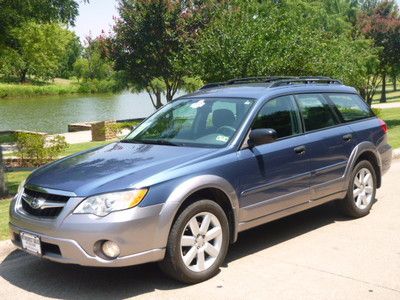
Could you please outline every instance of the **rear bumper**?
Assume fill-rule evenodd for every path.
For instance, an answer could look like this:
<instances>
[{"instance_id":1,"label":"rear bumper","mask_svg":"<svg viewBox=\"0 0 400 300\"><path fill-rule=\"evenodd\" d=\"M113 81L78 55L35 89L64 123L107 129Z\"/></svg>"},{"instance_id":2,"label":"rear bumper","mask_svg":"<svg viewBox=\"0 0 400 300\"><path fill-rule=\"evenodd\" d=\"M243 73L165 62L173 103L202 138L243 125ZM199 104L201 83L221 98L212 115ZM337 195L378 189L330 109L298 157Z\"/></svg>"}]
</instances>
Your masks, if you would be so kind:
<instances>
[{"instance_id":1,"label":"rear bumper","mask_svg":"<svg viewBox=\"0 0 400 300\"><path fill-rule=\"evenodd\" d=\"M9 225L12 232L12 243L18 248L32 255L32 253L24 250L22 247L21 242L19 238L20 232L24 232L39 236L41 241L43 254L40 257L56 262L70 264L76 264L85 266L104 267L120 267L136 265L156 261L162 260L165 254L165 249L154 249L130 255L119 257L113 260L105 260L98 256L94 256L90 255L81 247L77 241L69 239L65 239L47 236L39 233L29 231L25 229L18 228L10 223Z\"/></svg>"}]
</instances>

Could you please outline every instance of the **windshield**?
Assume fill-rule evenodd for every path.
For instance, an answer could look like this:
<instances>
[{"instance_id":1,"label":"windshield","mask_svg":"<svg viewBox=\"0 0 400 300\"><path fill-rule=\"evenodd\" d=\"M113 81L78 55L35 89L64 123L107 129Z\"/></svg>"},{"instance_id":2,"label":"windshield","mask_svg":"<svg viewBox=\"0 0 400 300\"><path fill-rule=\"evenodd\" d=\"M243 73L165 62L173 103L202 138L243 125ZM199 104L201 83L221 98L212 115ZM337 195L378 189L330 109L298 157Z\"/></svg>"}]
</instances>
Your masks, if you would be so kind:
<instances>
[{"instance_id":1,"label":"windshield","mask_svg":"<svg viewBox=\"0 0 400 300\"><path fill-rule=\"evenodd\" d=\"M161 144L175 146L216 147L223 147L232 139L254 102L252 99L226 98L206 98L204 99L184 99L174 101L166 105L144 122L131 132L122 142L140 143L149 144Z\"/></svg>"}]
</instances>

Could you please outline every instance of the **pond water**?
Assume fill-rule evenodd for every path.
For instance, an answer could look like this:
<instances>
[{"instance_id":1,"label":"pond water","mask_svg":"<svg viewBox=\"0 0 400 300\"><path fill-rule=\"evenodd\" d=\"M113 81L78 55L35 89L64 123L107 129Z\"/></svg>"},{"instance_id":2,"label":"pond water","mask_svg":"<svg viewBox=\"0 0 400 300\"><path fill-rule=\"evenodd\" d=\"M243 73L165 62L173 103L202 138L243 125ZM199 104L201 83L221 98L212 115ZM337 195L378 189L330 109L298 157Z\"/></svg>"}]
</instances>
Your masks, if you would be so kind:
<instances>
[{"instance_id":1,"label":"pond water","mask_svg":"<svg viewBox=\"0 0 400 300\"><path fill-rule=\"evenodd\" d=\"M7 130L27 130L54 133L58 133L67 132L67 125L71 123L90 121L115 120L128 119L146 117L155 111L147 93L143 93L135 94L126 92L118 95L107 95L53 96L25 98L0 99L0 131Z\"/></svg>"}]
</instances>

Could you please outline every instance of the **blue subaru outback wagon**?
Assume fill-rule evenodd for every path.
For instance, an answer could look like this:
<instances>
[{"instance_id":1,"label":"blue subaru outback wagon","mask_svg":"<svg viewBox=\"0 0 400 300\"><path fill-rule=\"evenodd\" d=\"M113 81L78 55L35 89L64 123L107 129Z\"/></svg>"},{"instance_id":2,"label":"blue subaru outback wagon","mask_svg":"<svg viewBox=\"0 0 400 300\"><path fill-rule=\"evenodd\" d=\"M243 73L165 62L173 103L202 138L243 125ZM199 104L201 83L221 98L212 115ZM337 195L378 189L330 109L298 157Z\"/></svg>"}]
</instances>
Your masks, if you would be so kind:
<instances>
[{"instance_id":1,"label":"blue subaru outback wagon","mask_svg":"<svg viewBox=\"0 0 400 300\"><path fill-rule=\"evenodd\" d=\"M382 184L382 175L389 169L391 162L391 148L387 141L387 125L374 115L354 88L345 86L336 80L324 77L267 77L241 79L207 85L195 93L181 97L164 106L144 121L121 141L70 156L39 168L22 184L10 207L10 226L13 244L25 251L56 262L105 267L119 267L158 261L162 269L173 278L188 283L196 283L208 279L217 273L226 256L229 244L235 242L240 232L264 223L335 200L347 216L358 218L368 214L373 204L376 191Z\"/></svg>"}]
</instances>

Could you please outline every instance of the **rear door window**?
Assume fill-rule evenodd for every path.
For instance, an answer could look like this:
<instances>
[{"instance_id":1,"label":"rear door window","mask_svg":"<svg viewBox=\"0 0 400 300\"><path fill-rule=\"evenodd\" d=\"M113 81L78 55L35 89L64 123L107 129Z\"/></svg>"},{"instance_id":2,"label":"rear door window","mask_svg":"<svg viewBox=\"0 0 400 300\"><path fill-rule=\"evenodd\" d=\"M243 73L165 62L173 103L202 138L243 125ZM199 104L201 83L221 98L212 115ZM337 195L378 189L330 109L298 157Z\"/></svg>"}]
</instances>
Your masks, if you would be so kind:
<instances>
[{"instance_id":1,"label":"rear door window","mask_svg":"<svg viewBox=\"0 0 400 300\"><path fill-rule=\"evenodd\" d=\"M302 116L304 120L305 130L308 131L316 130L336 125L337 122L329 105L321 94L300 94L294 96L298 102Z\"/></svg>"},{"instance_id":2,"label":"rear door window","mask_svg":"<svg viewBox=\"0 0 400 300\"><path fill-rule=\"evenodd\" d=\"M358 95L352 94L325 94L332 102L335 105L343 120L343 121L347 122L361 119L366 118L374 116L371 111L367 105Z\"/></svg>"}]
</instances>

